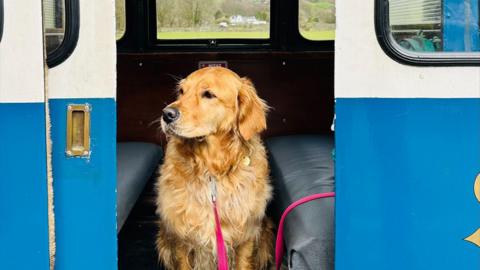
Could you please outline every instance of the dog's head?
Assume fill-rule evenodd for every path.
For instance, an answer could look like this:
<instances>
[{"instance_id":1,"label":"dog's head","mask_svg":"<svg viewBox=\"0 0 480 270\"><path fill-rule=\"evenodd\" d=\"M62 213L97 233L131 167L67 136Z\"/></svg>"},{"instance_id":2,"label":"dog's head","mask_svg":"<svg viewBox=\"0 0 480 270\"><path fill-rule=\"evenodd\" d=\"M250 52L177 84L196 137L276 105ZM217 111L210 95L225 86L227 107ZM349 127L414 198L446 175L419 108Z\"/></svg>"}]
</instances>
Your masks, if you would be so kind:
<instances>
[{"instance_id":1,"label":"dog's head","mask_svg":"<svg viewBox=\"0 0 480 270\"><path fill-rule=\"evenodd\" d=\"M234 131L246 140L248 140L266 128L266 113L267 107L264 101L258 97L252 82L246 78L241 78L231 70L219 67L208 67L193 72L186 78L180 81L178 85L178 97L176 101L168 105L163 111L161 123L163 131L167 134L184 138L199 138L214 134L224 133Z\"/></svg>"}]
</instances>

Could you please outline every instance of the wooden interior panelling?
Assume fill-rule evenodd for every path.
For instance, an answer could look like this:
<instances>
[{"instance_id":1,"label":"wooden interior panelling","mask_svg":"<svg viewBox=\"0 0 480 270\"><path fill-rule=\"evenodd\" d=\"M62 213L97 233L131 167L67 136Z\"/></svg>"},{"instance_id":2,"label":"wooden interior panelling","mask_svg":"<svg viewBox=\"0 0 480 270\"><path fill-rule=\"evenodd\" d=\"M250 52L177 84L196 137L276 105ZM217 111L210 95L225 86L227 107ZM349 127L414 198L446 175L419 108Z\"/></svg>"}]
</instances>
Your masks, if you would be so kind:
<instances>
[{"instance_id":1,"label":"wooden interior panelling","mask_svg":"<svg viewBox=\"0 0 480 270\"><path fill-rule=\"evenodd\" d=\"M229 67L240 75L249 77L254 83L260 96L273 108L268 117L268 129L263 136L267 136L329 132L333 116L334 103L333 88L333 53L329 52L264 52L260 53L199 53L123 54L118 55L117 115L118 119L118 141L142 141L159 143L163 142L158 123L152 123L161 116L162 109L175 98L174 89L176 82L176 78L182 78L198 68L198 61L227 60Z\"/></svg>"}]
</instances>

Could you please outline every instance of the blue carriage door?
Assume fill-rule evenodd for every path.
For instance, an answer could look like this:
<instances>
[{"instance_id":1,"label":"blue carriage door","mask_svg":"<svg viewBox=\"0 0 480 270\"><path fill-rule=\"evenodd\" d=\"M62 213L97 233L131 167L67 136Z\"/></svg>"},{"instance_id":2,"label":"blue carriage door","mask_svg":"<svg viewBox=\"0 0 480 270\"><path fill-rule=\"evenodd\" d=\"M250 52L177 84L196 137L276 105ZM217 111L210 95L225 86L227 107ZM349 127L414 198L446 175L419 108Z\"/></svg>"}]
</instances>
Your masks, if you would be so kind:
<instances>
[{"instance_id":1,"label":"blue carriage door","mask_svg":"<svg viewBox=\"0 0 480 270\"><path fill-rule=\"evenodd\" d=\"M479 42L478 37L478 0L406 0L370 1L344 0L342 5L337 5L337 24L335 57L336 137L336 270L368 269L373 270L480 269L480 179L476 177L480 172L480 66L445 65L459 59L478 61Z\"/></svg>"},{"instance_id":2,"label":"blue carriage door","mask_svg":"<svg viewBox=\"0 0 480 270\"><path fill-rule=\"evenodd\" d=\"M117 269L116 189L116 75L115 1L43 0L52 4L65 3L65 23L66 33L60 46L57 38L52 37L48 44L52 49L53 58L47 60L49 67L47 80L48 88L47 94L51 120L52 158L54 201L55 210L56 270L112 270ZM56 20L50 20L51 30L45 25L46 35L55 35L58 29ZM66 52L61 55L55 55L56 52Z\"/></svg>"},{"instance_id":3,"label":"blue carriage door","mask_svg":"<svg viewBox=\"0 0 480 270\"><path fill-rule=\"evenodd\" d=\"M42 10L41 1L30 0L24 1L0 1L0 269L33 269L44 270L49 269L49 236L47 198L47 170L46 121L44 87L44 53L42 31Z\"/></svg>"}]
</instances>

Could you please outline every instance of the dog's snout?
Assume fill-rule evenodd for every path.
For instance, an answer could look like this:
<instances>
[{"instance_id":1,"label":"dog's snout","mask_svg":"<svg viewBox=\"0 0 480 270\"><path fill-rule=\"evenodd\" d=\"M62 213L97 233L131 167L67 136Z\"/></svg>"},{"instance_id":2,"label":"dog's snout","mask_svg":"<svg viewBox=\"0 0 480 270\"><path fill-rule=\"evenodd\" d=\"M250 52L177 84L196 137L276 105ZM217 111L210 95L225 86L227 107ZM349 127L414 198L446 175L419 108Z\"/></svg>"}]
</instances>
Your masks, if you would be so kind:
<instances>
[{"instance_id":1,"label":"dog's snout","mask_svg":"<svg viewBox=\"0 0 480 270\"><path fill-rule=\"evenodd\" d=\"M179 110L175 108L171 107L166 107L163 111L163 120L168 124L172 122L173 122L179 118L180 114Z\"/></svg>"}]
</instances>

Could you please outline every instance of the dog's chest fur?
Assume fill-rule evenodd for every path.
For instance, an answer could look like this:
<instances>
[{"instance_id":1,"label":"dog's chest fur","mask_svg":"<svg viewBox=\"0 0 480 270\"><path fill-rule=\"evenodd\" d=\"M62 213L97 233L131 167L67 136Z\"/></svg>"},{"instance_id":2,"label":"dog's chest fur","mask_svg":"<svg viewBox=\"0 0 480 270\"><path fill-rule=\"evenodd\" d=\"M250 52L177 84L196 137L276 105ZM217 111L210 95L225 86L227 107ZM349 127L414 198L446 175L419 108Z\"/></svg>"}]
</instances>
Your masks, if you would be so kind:
<instances>
[{"instance_id":1,"label":"dog's chest fur","mask_svg":"<svg viewBox=\"0 0 480 270\"><path fill-rule=\"evenodd\" d=\"M261 151L248 158L252 161L248 164L241 162L228 173L221 176L214 176L206 167L202 168L202 164L193 167L189 160L178 157L171 159L166 158L158 186L158 211L166 228L178 237L187 242L192 242L211 248L215 246L215 227L210 180L216 181L217 199L217 206L222 226L223 235L227 245L236 245L259 234L260 226L271 191L267 178L268 170L264 152ZM199 174L199 168L204 170ZM261 144L259 149L263 150Z\"/></svg>"}]
</instances>

